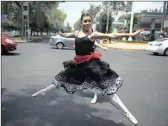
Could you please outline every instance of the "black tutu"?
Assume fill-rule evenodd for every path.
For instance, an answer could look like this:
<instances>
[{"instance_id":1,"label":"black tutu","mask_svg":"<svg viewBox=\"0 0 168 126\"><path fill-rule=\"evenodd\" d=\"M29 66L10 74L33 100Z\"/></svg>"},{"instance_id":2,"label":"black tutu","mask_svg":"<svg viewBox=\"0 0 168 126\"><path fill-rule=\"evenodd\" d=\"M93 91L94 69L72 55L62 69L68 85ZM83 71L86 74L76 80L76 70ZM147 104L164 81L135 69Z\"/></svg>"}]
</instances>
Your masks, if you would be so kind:
<instances>
[{"instance_id":1,"label":"black tutu","mask_svg":"<svg viewBox=\"0 0 168 126\"><path fill-rule=\"evenodd\" d=\"M67 93L73 94L74 92L86 90L95 88L99 90L104 95L111 95L117 92L117 91L121 86L123 82L122 78L114 71L111 69L108 63L99 59L93 59L93 58L88 61L76 65L71 62L72 61L67 61L63 62L63 67L64 65L65 70L62 71L54 77L52 84L55 84L57 88L63 87Z\"/></svg>"}]
</instances>

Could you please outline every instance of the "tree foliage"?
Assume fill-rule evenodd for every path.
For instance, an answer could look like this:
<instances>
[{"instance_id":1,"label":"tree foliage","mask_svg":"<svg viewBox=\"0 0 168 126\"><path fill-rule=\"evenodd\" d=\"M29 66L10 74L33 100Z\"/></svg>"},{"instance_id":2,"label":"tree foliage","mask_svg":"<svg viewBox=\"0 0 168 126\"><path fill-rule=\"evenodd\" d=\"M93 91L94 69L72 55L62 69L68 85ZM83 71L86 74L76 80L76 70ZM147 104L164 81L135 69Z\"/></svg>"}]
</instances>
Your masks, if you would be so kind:
<instances>
[{"instance_id":1,"label":"tree foliage","mask_svg":"<svg viewBox=\"0 0 168 126\"><path fill-rule=\"evenodd\" d=\"M99 23L96 25L96 30L103 33L106 33L106 29L107 19L107 13L105 12L101 12L98 18L97 19ZM114 19L110 14L109 19L109 23L108 28L109 26L108 32L111 32L111 29L112 23Z\"/></svg>"},{"instance_id":2,"label":"tree foliage","mask_svg":"<svg viewBox=\"0 0 168 126\"><path fill-rule=\"evenodd\" d=\"M68 22L67 22L66 26L63 27L63 31L66 32L71 32L72 30L72 28Z\"/></svg>"},{"instance_id":3,"label":"tree foliage","mask_svg":"<svg viewBox=\"0 0 168 126\"><path fill-rule=\"evenodd\" d=\"M107 32L111 32L112 26L112 24L116 16L117 16L120 11L125 11L126 7L124 2L122 1L106 1L102 2L102 10L103 11L99 12L99 16L96 18L96 22L97 22L96 28L99 32L103 32L103 33ZM109 4L109 18L108 31L106 31L107 19L108 6Z\"/></svg>"},{"instance_id":4,"label":"tree foliage","mask_svg":"<svg viewBox=\"0 0 168 126\"><path fill-rule=\"evenodd\" d=\"M80 28L80 17L74 24L74 30L79 30Z\"/></svg>"},{"instance_id":5,"label":"tree foliage","mask_svg":"<svg viewBox=\"0 0 168 126\"><path fill-rule=\"evenodd\" d=\"M29 24L33 32L34 31L39 31L43 32L44 30L48 32L50 30L54 30L56 25L58 25L62 26L66 17L66 14L60 10L58 9L59 1L29 1ZM2 1L2 14L7 14L8 16L8 21L3 24L5 24L9 26L17 27L21 29L22 19L21 15L22 11L21 8L22 10L23 1Z\"/></svg>"},{"instance_id":6,"label":"tree foliage","mask_svg":"<svg viewBox=\"0 0 168 126\"><path fill-rule=\"evenodd\" d=\"M139 20L137 16L135 15L134 14L133 21L133 26L134 28L135 24L138 24ZM131 18L131 14L127 15L126 19L128 23L128 29L130 26Z\"/></svg>"}]
</instances>

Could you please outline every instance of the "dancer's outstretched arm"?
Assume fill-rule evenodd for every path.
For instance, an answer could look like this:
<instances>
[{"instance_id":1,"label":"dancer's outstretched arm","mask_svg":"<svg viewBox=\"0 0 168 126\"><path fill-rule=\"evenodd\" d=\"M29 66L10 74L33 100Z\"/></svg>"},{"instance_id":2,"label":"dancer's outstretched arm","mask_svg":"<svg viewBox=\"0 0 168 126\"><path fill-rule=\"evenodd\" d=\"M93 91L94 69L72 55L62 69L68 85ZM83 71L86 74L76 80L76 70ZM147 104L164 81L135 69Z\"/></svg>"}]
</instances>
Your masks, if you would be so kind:
<instances>
[{"instance_id":1,"label":"dancer's outstretched arm","mask_svg":"<svg viewBox=\"0 0 168 126\"><path fill-rule=\"evenodd\" d=\"M125 37L131 36L135 36L139 33L143 31L143 29L140 29L135 32L133 33L114 33L104 34L99 32L95 32L90 35L90 39L94 40L97 39L101 39L112 38Z\"/></svg>"},{"instance_id":2,"label":"dancer's outstretched arm","mask_svg":"<svg viewBox=\"0 0 168 126\"><path fill-rule=\"evenodd\" d=\"M73 31L75 32L67 33L62 33L60 32L56 33L56 34L66 38L75 38L75 35L79 32L77 31Z\"/></svg>"}]
</instances>

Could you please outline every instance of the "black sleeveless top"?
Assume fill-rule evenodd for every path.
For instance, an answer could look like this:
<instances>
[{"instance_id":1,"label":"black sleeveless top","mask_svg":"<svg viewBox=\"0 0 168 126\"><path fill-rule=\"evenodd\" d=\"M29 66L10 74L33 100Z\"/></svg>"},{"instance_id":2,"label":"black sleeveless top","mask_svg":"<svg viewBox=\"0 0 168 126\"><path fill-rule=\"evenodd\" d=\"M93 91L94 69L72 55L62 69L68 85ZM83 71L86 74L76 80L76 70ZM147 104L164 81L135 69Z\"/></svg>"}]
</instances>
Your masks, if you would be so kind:
<instances>
[{"instance_id":1,"label":"black sleeveless top","mask_svg":"<svg viewBox=\"0 0 168 126\"><path fill-rule=\"evenodd\" d=\"M86 36L81 38L77 37L77 34L75 37L75 51L76 55L90 55L93 51L94 53L94 47L93 49L94 44L95 43L91 41L88 37L88 35L86 35Z\"/></svg>"}]
</instances>

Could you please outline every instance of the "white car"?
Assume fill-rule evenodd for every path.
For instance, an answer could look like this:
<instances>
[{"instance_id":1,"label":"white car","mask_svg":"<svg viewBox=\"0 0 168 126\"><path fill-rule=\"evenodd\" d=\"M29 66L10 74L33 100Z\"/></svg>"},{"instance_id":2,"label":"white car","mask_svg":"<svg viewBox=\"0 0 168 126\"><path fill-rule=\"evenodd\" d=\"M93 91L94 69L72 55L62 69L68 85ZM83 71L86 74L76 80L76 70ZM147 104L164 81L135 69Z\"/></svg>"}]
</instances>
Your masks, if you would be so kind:
<instances>
[{"instance_id":1,"label":"white car","mask_svg":"<svg viewBox=\"0 0 168 126\"><path fill-rule=\"evenodd\" d=\"M145 48L146 51L151 52L156 55L157 54L168 56L168 38L161 38L163 39L159 39L151 42L148 42L148 45L146 49Z\"/></svg>"}]
</instances>

